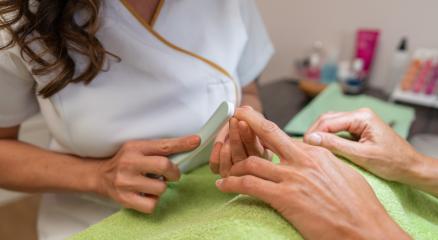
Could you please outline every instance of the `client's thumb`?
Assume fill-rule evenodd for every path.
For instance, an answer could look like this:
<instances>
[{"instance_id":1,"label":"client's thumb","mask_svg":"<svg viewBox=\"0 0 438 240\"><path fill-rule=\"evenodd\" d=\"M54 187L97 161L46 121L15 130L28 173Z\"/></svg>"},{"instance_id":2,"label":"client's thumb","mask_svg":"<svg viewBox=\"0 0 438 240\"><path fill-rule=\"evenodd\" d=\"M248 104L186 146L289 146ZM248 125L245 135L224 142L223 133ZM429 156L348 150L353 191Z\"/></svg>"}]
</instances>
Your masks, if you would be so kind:
<instances>
[{"instance_id":1,"label":"client's thumb","mask_svg":"<svg viewBox=\"0 0 438 240\"><path fill-rule=\"evenodd\" d=\"M360 147L360 143L345 139L331 133L319 132L316 132L308 134L304 137L304 142L305 142L311 145L323 147L327 149L336 154L341 155L347 157L353 157L357 155Z\"/></svg>"}]
</instances>

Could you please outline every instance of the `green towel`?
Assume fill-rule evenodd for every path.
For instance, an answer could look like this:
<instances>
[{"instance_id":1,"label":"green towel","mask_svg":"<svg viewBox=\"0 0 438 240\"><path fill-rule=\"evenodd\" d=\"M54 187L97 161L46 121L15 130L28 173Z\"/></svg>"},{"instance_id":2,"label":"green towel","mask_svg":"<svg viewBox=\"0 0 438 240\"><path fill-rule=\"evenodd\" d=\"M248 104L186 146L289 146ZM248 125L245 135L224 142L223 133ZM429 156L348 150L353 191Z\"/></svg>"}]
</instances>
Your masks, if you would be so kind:
<instances>
[{"instance_id":1,"label":"green towel","mask_svg":"<svg viewBox=\"0 0 438 240\"><path fill-rule=\"evenodd\" d=\"M183 177L181 181L170 185L168 190L162 198L157 211L152 215L146 215L130 210L122 210L88 229L72 237L72 239L122 239L132 240L141 239L155 240L164 239L273 239L302 239L298 232L286 221L271 208L262 202L253 198L220 193L215 187L215 181L218 177L211 174L207 165ZM385 181L366 172L359 168L355 167L360 173L364 175L373 188L376 194L388 212L396 222L412 236L416 239L430 240L438 238L438 199L434 197L401 184ZM404 114L395 115L391 121L396 121L398 125L397 131L403 135L407 133L412 116L409 109L400 108ZM300 113L298 122L305 123L308 116ZM311 111L305 110L312 113L321 111L317 109ZM318 108L318 105L310 104L312 108ZM302 124L304 132L308 125ZM327 89L332 92L336 86ZM344 104L336 102L337 107ZM367 106L375 109L372 105Z\"/></svg>"},{"instance_id":2,"label":"green towel","mask_svg":"<svg viewBox=\"0 0 438 240\"><path fill-rule=\"evenodd\" d=\"M343 95L341 88L338 84L331 84L326 90L319 95L307 106L294 117L286 126L284 130L289 133L300 135L304 134L307 129L315 122L320 115L327 112L352 111L360 108L367 107L371 108L375 112L387 123L391 125L400 135L406 138L408 134L410 126L414 118L414 110L409 107L388 103L378 99L364 95L354 96Z\"/></svg>"}]
</instances>

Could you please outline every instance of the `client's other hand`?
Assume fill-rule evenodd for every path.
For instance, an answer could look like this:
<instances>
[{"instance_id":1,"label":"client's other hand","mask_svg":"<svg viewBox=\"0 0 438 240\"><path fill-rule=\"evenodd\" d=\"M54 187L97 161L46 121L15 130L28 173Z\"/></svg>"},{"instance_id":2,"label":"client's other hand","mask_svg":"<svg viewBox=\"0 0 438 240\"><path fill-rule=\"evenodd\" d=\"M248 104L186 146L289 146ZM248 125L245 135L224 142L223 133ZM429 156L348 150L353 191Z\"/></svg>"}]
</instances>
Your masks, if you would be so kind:
<instances>
[{"instance_id":1,"label":"client's other hand","mask_svg":"<svg viewBox=\"0 0 438 240\"><path fill-rule=\"evenodd\" d=\"M422 165L417 156L416 158L417 153L410 144L398 135L374 113L368 109L362 109L352 112L328 113L320 117L307 132L305 136L305 142L314 145L324 147L335 153L345 157L362 167L379 176L385 179L407 183L410 183L416 174L416 172L421 172ZM341 131L346 131L350 133L358 139L358 141L353 141L342 138L333 134Z\"/></svg>"},{"instance_id":2,"label":"client's other hand","mask_svg":"<svg viewBox=\"0 0 438 240\"><path fill-rule=\"evenodd\" d=\"M305 239L402 239L408 237L389 217L364 178L349 166L342 162L326 149L309 145L299 142L294 142L273 123L267 120L260 114L250 109L240 108L236 114L236 118L247 123L259 138L263 141L264 145L279 156L282 164L278 165L257 157L251 157L232 166L229 177L217 181L217 185L220 191L246 194L257 197L271 205L291 223L298 229Z\"/></svg>"}]
</instances>

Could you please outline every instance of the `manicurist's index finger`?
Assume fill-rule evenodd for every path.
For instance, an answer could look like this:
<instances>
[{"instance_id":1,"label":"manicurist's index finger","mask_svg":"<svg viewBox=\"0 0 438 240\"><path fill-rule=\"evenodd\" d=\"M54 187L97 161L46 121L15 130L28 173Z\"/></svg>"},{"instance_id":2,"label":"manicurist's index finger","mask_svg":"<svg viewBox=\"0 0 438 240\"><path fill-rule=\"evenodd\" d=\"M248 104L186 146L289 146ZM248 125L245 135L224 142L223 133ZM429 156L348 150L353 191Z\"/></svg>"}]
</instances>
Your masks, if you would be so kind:
<instances>
[{"instance_id":1,"label":"manicurist's index finger","mask_svg":"<svg viewBox=\"0 0 438 240\"><path fill-rule=\"evenodd\" d=\"M236 110L235 117L240 120L247 122L250 127L269 149L277 154L281 157L290 158L295 159L293 158L299 157L305 153L291 141L290 137L286 134L274 123L266 119L259 113L249 108L239 108Z\"/></svg>"}]
</instances>

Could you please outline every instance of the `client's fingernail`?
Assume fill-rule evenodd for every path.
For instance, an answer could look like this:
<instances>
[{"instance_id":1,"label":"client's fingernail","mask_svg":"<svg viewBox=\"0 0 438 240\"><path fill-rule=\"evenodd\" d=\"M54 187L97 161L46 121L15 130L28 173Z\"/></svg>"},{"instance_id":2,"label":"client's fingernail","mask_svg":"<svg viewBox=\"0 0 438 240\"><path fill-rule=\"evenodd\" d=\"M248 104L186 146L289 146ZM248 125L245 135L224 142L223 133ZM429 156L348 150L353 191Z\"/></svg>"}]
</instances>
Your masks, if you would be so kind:
<instances>
[{"instance_id":1,"label":"client's fingernail","mask_svg":"<svg viewBox=\"0 0 438 240\"><path fill-rule=\"evenodd\" d=\"M243 108L244 108L252 110L254 109L250 106L246 105L244 106L240 106Z\"/></svg>"},{"instance_id":2,"label":"client's fingernail","mask_svg":"<svg viewBox=\"0 0 438 240\"><path fill-rule=\"evenodd\" d=\"M222 185L223 181L223 179L220 179L216 181L216 186L219 187Z\"/></svg>"},{"instance_id":3,"label":"client's fingernail","mask_svg":"<svg viewBox=\"0 0 438 240\"><path fill-rule=\"evenodd\" d=\"M320 145L322 141L322 138L320 134L316 133L313 133L308 136L308 143L312 144L313 145Z\"/></svg>"}]
</instances>

